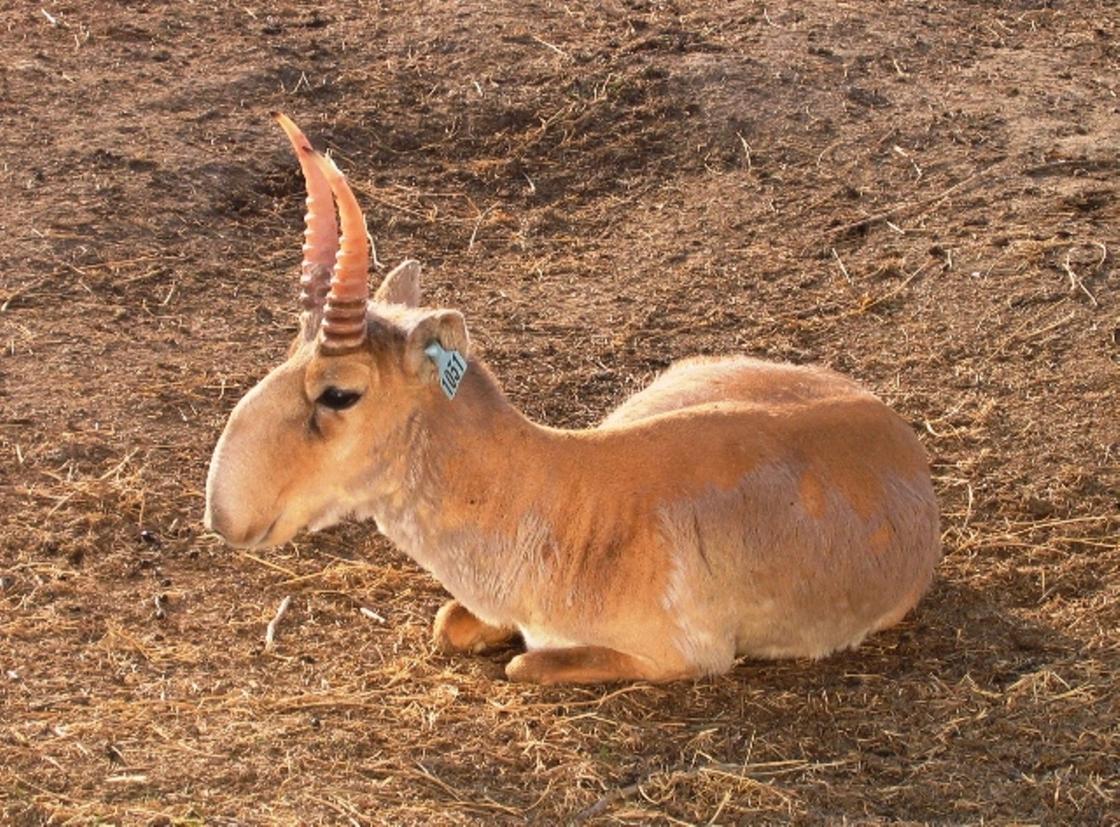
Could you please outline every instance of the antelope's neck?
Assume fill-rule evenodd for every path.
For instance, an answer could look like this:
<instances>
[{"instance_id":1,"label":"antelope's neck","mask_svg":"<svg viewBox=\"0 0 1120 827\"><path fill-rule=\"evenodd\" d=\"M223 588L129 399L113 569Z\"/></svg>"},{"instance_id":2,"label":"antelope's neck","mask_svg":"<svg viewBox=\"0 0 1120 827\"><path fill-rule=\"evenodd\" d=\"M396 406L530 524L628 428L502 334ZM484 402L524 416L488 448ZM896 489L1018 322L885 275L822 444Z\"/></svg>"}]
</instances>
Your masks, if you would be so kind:
<instances>
[{"instance_id":1,"label":"antelope's neck","mask_svg":"<svg viewBox=\"0 0 1120 827\"><path fill-rule=\"evenodd\" d=\"M556 450L557 443L573 436L534 424L507 401L484 366L475 364L452 401L441 398L437 408L418 413L401 429L396 459L384 467L390 472L380 482L381 495L374 511L380 530L403 551L432 573L443 586L480 618L493 624L513 624L523 612L522 595L529 578L540 576L542 559L548 554L552 533L542 509L545 495L560 471L554 464L564 452Z\"/></svg>"}]
</instances>

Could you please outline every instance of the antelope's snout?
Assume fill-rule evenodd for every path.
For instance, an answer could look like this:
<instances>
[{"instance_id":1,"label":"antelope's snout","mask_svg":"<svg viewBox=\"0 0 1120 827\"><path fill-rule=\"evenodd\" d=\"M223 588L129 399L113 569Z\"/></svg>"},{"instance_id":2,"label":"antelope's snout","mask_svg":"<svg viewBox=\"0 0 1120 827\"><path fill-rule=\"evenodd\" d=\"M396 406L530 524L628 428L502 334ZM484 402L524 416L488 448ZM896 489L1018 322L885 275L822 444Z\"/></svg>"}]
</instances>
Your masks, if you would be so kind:
<instances>
[{"instance_id":1,"label":"antelope's snout","mask_svg":"<svg viewBox=\"0 0 1120 827\"><path fill-rule=\"evenodd\" d=\"M206 528L220 536L227 544L239 548L251 548L271 544L269 538L279 519L266 522L250 522L236 519L237 511L221 504L219 498L212 495L208 485L207 500L203 521Z\"/></svg>"},{"instance_id":2,"label":"antelope's snout","mask_svg":"<svg viewBox=\"0 0 1120 827\"><path fill-rule=\"evenodd\" d=\"M304 460L300 435L304 417L299 405L301 372L296 366L285 364L268 375L235 406L213 451L207 476L204 524L232 546L247 547L278 544L291 538L300 526L290 526L287 519L284 494L294 487Z\"/></svg>"},{"instance_id":3,"label":"antelope's snout","mask_svg":"<svg viewBox=\"0 0 1120 827\"><path fill-rule=\"evenodd\" d=\"M211 458L206 487L206 503L203 521L206 528L218 534L229 544L236 547L252 547L265 544L277 521L277 517L268 513L261 502L248 495L255 490L259 493L260 485L254 485L247 489L246 484L240 484L237 453L236 438L231 440L231 429L228 425Z\"/></svg>"}]
</instances>

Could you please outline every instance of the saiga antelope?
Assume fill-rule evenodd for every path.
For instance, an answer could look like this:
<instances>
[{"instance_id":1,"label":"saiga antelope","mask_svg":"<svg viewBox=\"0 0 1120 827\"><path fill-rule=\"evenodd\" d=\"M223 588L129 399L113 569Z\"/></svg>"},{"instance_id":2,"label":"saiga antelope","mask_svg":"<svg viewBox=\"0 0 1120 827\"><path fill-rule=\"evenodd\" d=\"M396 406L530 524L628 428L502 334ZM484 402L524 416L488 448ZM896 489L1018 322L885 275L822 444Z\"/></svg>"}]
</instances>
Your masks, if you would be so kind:
<instances>
[{"instance_id":1,"label":"saiga antelope","mask_svg":"<svg viewBox=\"0 0 1120 827\"><path fill-rule=\"evenodd\" d=\"M937 509L924 450L910 428L875 396L830 370L762 362L741 356L691 359L677 363L592 429L561 430L532 423L507 400L487 366L473 353L463 316L455 310L421 307L418 263L407 260L387 275L371 299L368 286L369 244L364 217L343 175L284 115L276 115L297 152L307 187L301 327L286 360L238 402L215 449L208 474L206 524L233 545L251 547L285 543L303 528L320 529L348 516L375 519L380 531L438 579L454 597L435 616L434 640L442 651L483 651L521 635L527 648L505 667L509 679L545 683L676 679L726 671L739 656L820 658L899 621L925 592L940 554Z\"/></svg>"}]
</instances>

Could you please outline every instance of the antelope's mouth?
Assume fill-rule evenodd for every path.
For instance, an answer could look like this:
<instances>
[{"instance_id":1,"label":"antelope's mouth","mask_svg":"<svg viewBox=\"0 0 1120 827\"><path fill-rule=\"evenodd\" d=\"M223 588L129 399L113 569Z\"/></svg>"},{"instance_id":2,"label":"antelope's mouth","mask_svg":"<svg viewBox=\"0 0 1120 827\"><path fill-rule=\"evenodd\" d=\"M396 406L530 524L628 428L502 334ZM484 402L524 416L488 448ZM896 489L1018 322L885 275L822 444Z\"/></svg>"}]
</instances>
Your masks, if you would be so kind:
<instances>
[{"instance_id":1,"label":"antelope's mouth","mask_svg":"<svg viewBox=\"0 0 1120 827\"><path fill-rule=\"evenodd\" d=\"M231 536L215 526L207 524L207 528L228 545L241 549L253 549L280 544L270 538L281 518L277 517L264 530L251 534L247 534L241 537Z\"/></svg>"}]
</instances>

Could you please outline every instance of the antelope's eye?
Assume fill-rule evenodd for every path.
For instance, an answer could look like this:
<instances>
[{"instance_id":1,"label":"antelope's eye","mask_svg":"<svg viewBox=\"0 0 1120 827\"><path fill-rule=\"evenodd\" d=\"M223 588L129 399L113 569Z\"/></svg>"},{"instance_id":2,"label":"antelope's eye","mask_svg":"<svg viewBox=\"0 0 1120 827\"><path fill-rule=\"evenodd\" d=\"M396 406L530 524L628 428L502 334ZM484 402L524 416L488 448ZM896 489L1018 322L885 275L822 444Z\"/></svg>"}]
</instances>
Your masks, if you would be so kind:
<instances>
[{"instance_id":1,"label":"antelope's eye","mask_svg":"<svg viewBox=\"0 0 1120 827\"><path fill-rule=\"evenodd\" d=\"M315 402L328 408L338 411L346 409L352 406L360 399L362 394L358 392L345 390L332 386L325 389Z\"/></svg>"}]
</instances>

